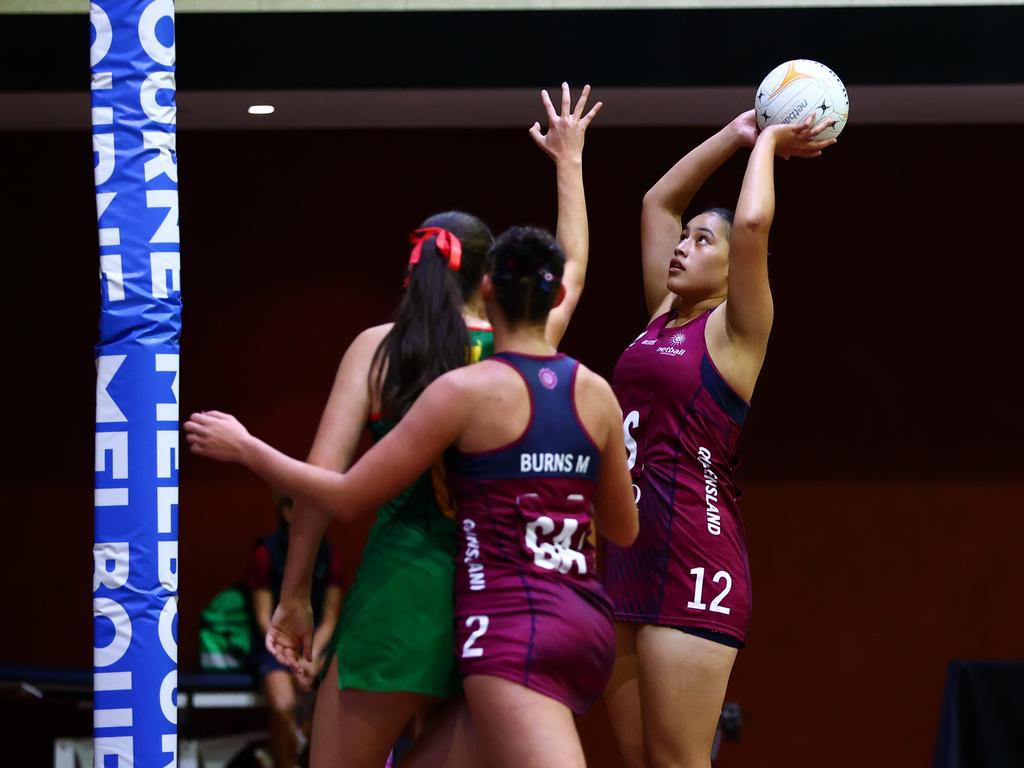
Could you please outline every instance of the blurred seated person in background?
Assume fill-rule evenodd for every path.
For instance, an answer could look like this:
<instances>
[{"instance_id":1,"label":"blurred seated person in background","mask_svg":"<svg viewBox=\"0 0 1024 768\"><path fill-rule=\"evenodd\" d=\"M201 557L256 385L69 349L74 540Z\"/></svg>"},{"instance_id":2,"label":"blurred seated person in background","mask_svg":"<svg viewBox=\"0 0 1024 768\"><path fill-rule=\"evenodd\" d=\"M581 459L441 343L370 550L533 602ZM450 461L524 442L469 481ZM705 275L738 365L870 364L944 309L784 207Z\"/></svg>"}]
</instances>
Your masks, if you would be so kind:
<instances>
[{"instance_id":1,"label":"blurred seated person in background","mask_svg":"<svg viewBox=\"0 0 1024 768\"><path fill-rule=\"evenodd\" d=\"M247 580L252 596L253 612L258 632L253 653L256 675L261 690L265 696L270 713L270 742L274 768L294 768L297 762L301 728L296 715L299 696L296 685L303 691L309 691L315 686L325 657L332 650L330 646L342 601L342 570L340 558L333 553L325 538L321 543L314 569L312 596L315 626L312 661L304 664L299 675L295 675L285 666L277 662L264 645L274 607L278 604L288 548L289 528L292 511L292 499L282 496L276 503L277 527L274 533L259 540L252 554Z\"/></svg>"}]
</instances>

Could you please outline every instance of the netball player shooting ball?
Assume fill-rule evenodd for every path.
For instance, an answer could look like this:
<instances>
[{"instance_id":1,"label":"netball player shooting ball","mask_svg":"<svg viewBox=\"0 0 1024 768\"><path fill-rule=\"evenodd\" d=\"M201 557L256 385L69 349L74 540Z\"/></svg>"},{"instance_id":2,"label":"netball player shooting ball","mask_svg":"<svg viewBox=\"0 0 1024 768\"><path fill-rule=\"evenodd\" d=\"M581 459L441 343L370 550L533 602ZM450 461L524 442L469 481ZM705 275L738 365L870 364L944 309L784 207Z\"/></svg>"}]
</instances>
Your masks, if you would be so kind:
<instances>
[{"instance_id":1,"label":"netball player shooting ball","mask_svg":"<svg viewBox=\"0 0 1024 768\"><path fill-rule=\"evenodd\" d=\"M516 228L499 237L493 249L495 272L483 281L483 297L494 327L495 353L489 360L449 372L430 385L394 429L343 475L291 459L250 435L232 416L216 412L194 414L185 426L193 452L217 459L242 463L274 486L344 519L372 510L414 481L444 452L457 507L460 538L455 581L456 650L469 708L489 764L517 768L540 768L554 765L584 768L584 759L572 714L584 712L603 690L615 659L611 607L596 576L589 535L592 511L603 537L624 547L631 543L637 534L637 514L622 448L620 410L608 383L572 359L556 353L545 332L548 313L561 299L564 256L554 240L539 230Z\"/></svg>"},{"instance_id":2,"label":"netball player shooting ball","mask_svg":"<svg viewBox=\"0 0 1024 768\"><path fill-rule=\"evenodd\" d=\"M617 663L605 697L611 721L627 766L706 768L731 669L746 636L751 608L747 556L732 472L736 462L736 444L765 355L774 313L766 263L768 235L775 211L774 156L814 157L835 141L815 139L830 123L772 126L758 134L753 110L744 114L681 159L644 196L641 221L643 278L650 324L620 357L612 382L622 408L628 459L640 512L640 536L630 549L609 544L603 569L617 619ZM742 147L752 147L735 213L724 209L706 210L683 223L682 215L699 188L723 162Z\"/></svg>"}]
</instances>

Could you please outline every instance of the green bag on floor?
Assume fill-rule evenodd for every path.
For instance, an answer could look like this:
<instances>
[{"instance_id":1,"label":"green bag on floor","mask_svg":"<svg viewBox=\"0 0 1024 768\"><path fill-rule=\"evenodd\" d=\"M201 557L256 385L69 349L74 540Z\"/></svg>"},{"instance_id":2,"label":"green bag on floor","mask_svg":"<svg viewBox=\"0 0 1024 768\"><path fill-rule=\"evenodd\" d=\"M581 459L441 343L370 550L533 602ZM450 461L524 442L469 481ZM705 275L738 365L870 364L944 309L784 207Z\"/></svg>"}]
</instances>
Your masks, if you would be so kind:
<instances>
[{"instance_id":1,"label":"green bag on floor","mask_svg":"<svg viewBox=\"0 0 1024 768\"><path fill-rule=\"evenodd\" d=\"M237 585L219 592L203 610L200 617L199 642L200 657L199 666L201 670L225 672L247 671L252 651L254 624L248 590Z\"/></svg>"}]
</instances>

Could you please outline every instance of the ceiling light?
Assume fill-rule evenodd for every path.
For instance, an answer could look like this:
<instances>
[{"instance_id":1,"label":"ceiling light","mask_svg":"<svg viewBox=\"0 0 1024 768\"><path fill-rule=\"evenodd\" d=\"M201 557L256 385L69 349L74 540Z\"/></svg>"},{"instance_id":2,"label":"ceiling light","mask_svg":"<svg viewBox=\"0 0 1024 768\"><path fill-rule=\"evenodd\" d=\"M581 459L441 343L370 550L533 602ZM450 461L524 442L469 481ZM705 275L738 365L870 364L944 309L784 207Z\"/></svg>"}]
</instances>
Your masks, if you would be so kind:
<instances>
[{"instance_id":1,"label":"ceiling light","mask_svg":"<svg viewBox=\"0 0 1024 768\"><path fill-rule=\"evenodd\" d=\"M252 115L264 115L271 114L275 111L275 107L271 105L253 105L248 107L248 113Z\"/></svg>"}]
</instances>

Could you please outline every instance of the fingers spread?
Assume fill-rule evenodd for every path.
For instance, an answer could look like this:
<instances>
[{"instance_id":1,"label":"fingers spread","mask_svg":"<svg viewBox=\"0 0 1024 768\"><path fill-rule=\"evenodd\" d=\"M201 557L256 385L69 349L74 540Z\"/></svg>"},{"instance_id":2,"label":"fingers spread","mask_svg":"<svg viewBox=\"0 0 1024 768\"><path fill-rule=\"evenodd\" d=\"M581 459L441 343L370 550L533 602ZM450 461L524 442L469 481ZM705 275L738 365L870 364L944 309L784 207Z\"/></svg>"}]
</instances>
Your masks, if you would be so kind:
<instances>
[{"instance_id":1,"label":"fingers spread","mask_svg":"<svg viewBox=\"0 0 1024 768\"><path fill-rule=\"evenodd\" d=\"M558 117L555 111L549 95L546 90L541 90L541 96L542 102L548 116L549 124L553 123Z\"/></svg>"},{"instance_id":2,"label":"fingers spread","mask_svg":"<svg viewBox=\"0 0 1024 768\"><path fill-rule=\"evenodd\" d=\"M535 122L528 131L531 136L538 145L544 144L543 143L544 138L542 134L541 129L539 122Z\"/></svg>"},{"instance_id":3,"label":"fingers spread","mask_svg":"<svg viewBox=\"0 0 1024 768\"><path fill-rule=\"evenodd\" d=\"M580 119L580 124L585 129L601 110L603 106L603 102L598 101L584 117Z\"/></svg>"},{"instance_id":4,"label":"fingers spread","mask_svg":"<svg viewBox=\"0 0 1024 768\"><path fill-rule=\"evenodd\" d=\"M582 92L575 109L573 113L577 119L581 117L585 108L591 88L589 84L588 84L583 87Z\"/></svg>"}]
</instances>

